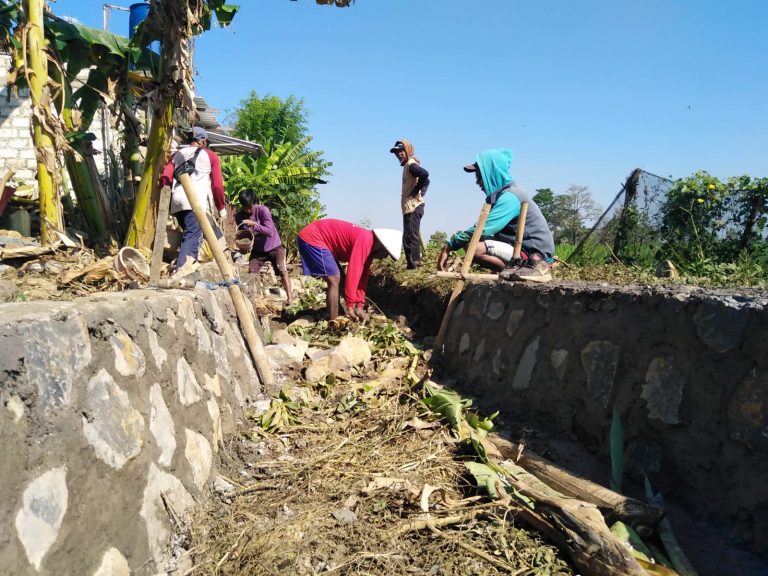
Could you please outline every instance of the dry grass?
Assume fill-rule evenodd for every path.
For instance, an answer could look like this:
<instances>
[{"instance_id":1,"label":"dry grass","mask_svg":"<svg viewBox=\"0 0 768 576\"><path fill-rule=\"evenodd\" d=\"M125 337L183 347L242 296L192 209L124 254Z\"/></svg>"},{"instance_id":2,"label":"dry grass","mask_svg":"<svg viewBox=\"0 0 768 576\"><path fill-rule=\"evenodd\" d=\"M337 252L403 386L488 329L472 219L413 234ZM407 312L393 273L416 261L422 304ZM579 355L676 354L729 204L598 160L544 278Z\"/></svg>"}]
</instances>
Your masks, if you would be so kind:
<instances>
[{"instance_id":1,"label":"dry grass","mask_svg":"<svg viewBox=\"0 0 768 576\"><path fill-rule=\"evenodd\" d=\"M264 432L255 420L250 420L228 449L228 475L236 489L224 495L213 495L190 528L195 567L189 574L220 574L230 576L286 574L572 574L556 549L535 535L519 528L511 515L498 515L499 508L478 497L461 461L460 445L446 426L426 420L425 408L417 398L413 364L406 358L392 358L389 345L389 355L378 353L360 377L347 382L296 385L289 395L303 406L294 412L297 423L271 435Z\"/></svg>"}]
</instances>

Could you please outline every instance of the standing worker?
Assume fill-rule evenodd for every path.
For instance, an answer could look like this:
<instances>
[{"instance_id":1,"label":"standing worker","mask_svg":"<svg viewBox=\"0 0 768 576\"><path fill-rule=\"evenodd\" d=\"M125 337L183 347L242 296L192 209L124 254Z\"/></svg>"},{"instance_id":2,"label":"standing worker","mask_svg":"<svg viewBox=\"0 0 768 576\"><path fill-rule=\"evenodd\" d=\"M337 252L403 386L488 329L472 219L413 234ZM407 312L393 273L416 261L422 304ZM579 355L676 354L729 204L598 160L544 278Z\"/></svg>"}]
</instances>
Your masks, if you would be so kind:
<instances>
[{"instance_id":1,"label":"standing worker","mask_svg":"<svg viewBox=\"0 0 768 576\"><path fill-rule=\"evenodd\" d=\"M367 317L363 309L368 279L372 260L384 258L388 255L395 260L399 259L402 241L401 231L388 229L378 229L370 230L342 220L332 219L322 219L310 223L299 232L297 240L304 275L322 277L327 285L326 297L329 320L335 320L339 314L339 299L341 280L340 261L348 263L343 289L348 317L353 320L365 320Z\"/></svg>"},{"instance_id":2,"label":"standing worker","mask_svg":"<svg viewBox=\"0 0 768 576\"><path fill-rule=\"evenodd\" d=\"M500 272L500 278L507 280L521 280L533 282L546 282L551 280L550 269L554 254L554 240L546 220L538 207L515 183L510 174L510 167L513 155L510 149L495 149L479 153L474 163L464 167L464 171L475 174L477 186L485 192L487 200L491 207L473 258L474 264ZM443 248L438 260L438 270L444 271L451 251L466 247L475 229L473 225L468 229L454 234ZM528 202L528 210L525 222L520 260L514 262L513 255L522 200Z\"/></svg>"},{"instance_id":3,"label":"standing worker","mask_svg":"<svg viewBox=\"0 0 768 576\"><path fill-rule=\"evenodd\" d=\"M205 211L214 215L217 214L222 218L226 217L224 187L220 160L217 154L207 148L208 140L207 130L199 126L195 126L192 131L188 145L182 147L175 152L164 169L160 180L161 186L172 185L170 214L175 216L183 232L181 245L176 265L177 270L183 266L187 260L197 261L203 238L203 232L192 210L181 183L174 179L174 171L188 160L194 165L194 171L189 175L198 200Z\"/></svg>"},{"instance_id":4,"label":"standing worker","mask_svg":"<svg viewBox=\"0 0 768 576\"><path fill-rule=\"evenodd\" d=\"M401 199L401 207L403 215L403 235L402 242L406 257L407 269L413 269L421 266L421 247L420 222L424 213L424 200L429 184L429 172L420 165L420 161L415 157L413 145L406 139L397 140L389 152L394 153L401 166L403 165Z\"/></svg>"}]
</instances>

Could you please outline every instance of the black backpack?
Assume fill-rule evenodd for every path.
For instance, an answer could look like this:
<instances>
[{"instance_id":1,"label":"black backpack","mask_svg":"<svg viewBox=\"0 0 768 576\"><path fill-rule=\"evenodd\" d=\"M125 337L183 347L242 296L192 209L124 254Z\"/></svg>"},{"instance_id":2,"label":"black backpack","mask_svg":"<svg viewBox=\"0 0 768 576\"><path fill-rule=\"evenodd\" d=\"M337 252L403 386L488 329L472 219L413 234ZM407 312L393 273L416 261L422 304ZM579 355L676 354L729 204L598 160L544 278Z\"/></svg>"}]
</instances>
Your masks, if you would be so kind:
<instances>
[{"instance_id":1,"label":"black backpack","mask_svg":"<svg viewBox=\"0 0 768 576\"><path fill-rule=\"evenodd\" d=\"M178 182L180 175L185 174L189 175L193 174L196 170L196 163L197 157L204 148L198 147L191 159L186 160L181 164L174 169L174 177Z\"/></svg>"}]
</instances>

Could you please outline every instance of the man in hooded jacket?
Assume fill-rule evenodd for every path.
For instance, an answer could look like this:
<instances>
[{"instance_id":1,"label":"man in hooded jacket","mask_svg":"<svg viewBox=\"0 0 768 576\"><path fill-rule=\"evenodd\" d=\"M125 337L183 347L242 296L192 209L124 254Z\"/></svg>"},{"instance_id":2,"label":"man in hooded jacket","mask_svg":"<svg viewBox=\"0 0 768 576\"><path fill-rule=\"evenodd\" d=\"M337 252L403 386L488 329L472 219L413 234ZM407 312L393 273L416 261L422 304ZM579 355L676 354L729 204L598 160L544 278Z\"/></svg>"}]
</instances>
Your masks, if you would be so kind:
<instances>
[{"instance_id":1,"label":"man in hooded jacket","mask_svg":"<svg viewBox=\"0 0 768 576\"><path fill-rule=\"evenodd\" d=\"M509 172L513 155L510 149L494 149L479 153L474 163L464 167L465 172L475 173L477 185L486 193L486 201L492 205L472 262L492 270L501 272L500 277L504 279L544 282L551 280L550 269L554 254L554 240L546 220L538 206L515 184ZM451 251L466 247L475 229L474 225L466 230L458 232L452 236L444 247L438 260L438 270L444 270ZM521 261L512 260L518 219L522 201L529 202L522 242Z\"/></svg>"},{"instance_id":2,"label":"man in hooded jacket","mask_svg":"<svg viewBox=\"0 0 768 576\"><path fill-rule=\"evenodd\" d=\"M419 161L414 155L413 145L406 139L397 140L389 152L394 154L403 168L401 196L401 207L403 215L403 238L402 242L408 269L418 268L421 264L421 249L420 222L424 213L424 200L429 184L429 172L421 166Z\"/></svg>"}]
</instances>

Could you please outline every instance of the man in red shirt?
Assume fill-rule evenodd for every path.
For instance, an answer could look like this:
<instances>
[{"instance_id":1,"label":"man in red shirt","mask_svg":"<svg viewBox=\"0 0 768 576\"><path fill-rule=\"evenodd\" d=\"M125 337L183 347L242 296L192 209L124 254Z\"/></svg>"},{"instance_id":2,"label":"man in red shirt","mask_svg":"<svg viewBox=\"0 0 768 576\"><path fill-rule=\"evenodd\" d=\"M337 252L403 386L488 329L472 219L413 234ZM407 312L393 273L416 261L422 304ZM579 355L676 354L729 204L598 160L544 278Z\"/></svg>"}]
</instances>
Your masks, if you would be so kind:
<instances>
[{"instance_id":1,"label":"man in red shirt","mask_svg":"<svg viewBox=\"0 0 768 576\"><path fill-rule=\"evenodd\" d=\"M299 232L297 240L304 275L322 277L327 283L327 306L330 321L336 319L339 314L339 291L341 280L340 261L348 264L343 290L348 316L354 320L367 319L363 309L371 262L375 258L385 258L388 254L395 260L399 259L402 246L402 232L385 228L370 230L345 221L334 219L322 219L310 223Z\"/></svg>"}]
</instances>

